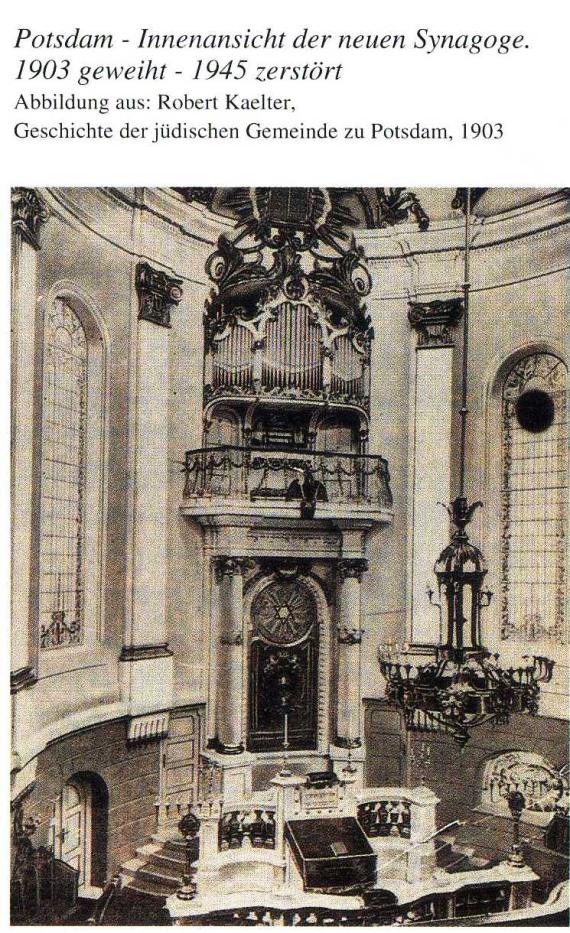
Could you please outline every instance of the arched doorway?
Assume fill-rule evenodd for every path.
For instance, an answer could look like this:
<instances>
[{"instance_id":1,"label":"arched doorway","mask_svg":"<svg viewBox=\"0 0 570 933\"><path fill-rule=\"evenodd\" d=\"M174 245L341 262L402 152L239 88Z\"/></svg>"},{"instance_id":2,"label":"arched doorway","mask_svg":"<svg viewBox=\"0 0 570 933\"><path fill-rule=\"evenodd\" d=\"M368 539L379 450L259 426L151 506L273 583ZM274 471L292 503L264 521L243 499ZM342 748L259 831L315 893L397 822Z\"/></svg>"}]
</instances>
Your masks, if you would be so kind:
<instances>
[{"instance_id":1,"label":"arched doorway","mask_svg":"<svg viewBox=\"0 0 570 933\"><path fill-rule=\"evenodd\" d=\"M100 776L91 772L78 772L70 778L64 787L60 796L56 824L60 825L56 832L56 855L78 871L80 893L86 893L92 888L100 888L105 884L107 865L108 800L107 786Z\"/></svg>"},{"instance_id":2,"label":"arched doorway","mask_svg":"<svg viewBox=\"0 0 570 933\"><path fill-rule=\"evenodd\" d=\"M252 751L277 751L283 747L284 723L280 699L280 682L287 681L291 702L288 718L288 740L290 749L313 749L317 748L318 698L319 615L315 597L310 587L298 577L277 573L255 596L251 605L251 618L252 626L249 663L249 709L248 748Z\"/></svg>"}]
</instances>

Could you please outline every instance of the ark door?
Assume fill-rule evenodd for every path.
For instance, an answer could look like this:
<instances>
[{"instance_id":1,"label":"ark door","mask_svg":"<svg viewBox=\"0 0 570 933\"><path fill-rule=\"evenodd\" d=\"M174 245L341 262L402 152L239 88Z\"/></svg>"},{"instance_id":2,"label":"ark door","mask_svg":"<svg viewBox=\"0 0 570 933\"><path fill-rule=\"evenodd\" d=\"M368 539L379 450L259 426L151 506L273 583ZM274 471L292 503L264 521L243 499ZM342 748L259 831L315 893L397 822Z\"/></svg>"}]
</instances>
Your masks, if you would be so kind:
<instances>
[{"instance_id":1,"label":"ark door","mask_svg":"<svg viewBox=\"0 0 570 933\"><path fill-rule=\"evenodd\" d=\"M294 749L315 749L317 744L318 660L318 612L314 595L308 586L300 579L281 579L273 579L254 598L251 609L252 625L249 664L249 715L248 748L256 752L281 750L283 746L286 708L289 748Z\"/></svg>"}]
</instances>

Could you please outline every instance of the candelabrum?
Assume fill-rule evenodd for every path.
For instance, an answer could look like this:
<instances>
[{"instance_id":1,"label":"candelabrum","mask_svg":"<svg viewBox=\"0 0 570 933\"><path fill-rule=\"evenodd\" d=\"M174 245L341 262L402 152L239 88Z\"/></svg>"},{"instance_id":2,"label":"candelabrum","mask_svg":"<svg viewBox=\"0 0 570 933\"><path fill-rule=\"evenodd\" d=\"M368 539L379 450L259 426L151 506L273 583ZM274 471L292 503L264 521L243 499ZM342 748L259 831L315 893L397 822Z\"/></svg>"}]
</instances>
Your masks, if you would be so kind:
<instances>
[{"instance_id":1,"label":"candelabrum","mask_svg":"<svg viewBox=\"0 0 570 933\"><path fill-rule=\"evenodd\" d=\"M511 849L507 860L509 865L518 868L525 866L525 862L520 843L520 823L521 817L526 805L526 801L524 795L519 791L515 789L507 790L505 795L513 823L513 835Z\"/></svg>"},{"instance_id":2,"label":"candelabrum","mask_svg":"<svg viewBox=\"0 0 570 933\"><path fill-rule=\"evenodd\" d=\"M177 897L181 900L193 900L196 895L196 884L193 879L194 870L192 865L193 861L194 849L192 843L198 834L200 829L200 822L197 816L190 811L179 821L178 828L186 843L185 852L186 859L185 870L183 878L183 884L177 893Z\"/></svg>"},{"instance_id":3,"label":"candelabrum","mask_svg":"<svg viewBox=\"0 0 570 933\"><path fill-rule=\"evenodd\" d=\"M289 708L285 704L283 707L283 740L282 744L283 750L283 763L279 774L283 777L288 777L291 775L291 771L288 765L288 750L290 745L289 740L288 728L289 720Z\"/></svg>"}]
</instances>

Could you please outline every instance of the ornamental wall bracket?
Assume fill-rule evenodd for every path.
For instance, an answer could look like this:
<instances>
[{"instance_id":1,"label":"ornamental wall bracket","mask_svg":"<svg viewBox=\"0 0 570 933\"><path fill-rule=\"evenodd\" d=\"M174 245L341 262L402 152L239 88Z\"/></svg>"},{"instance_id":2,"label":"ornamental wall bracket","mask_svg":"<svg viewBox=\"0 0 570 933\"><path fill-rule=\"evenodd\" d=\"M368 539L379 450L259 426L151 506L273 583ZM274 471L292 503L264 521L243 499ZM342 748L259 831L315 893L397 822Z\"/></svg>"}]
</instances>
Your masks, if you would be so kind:
<instances>
[{"instance_id":1,"label":"ornamental wall bracket","mask_svg":"<svg viewBox=\"0 0 570 933\"><path fill-rule=\"evenodd\" d=\"M33 188L15 187L11 194L12 216L12 223L14 231L20 234L23 240L36 250L40 250L40 235L42 226L46 223L50 215L45 203Z\"/></svg>"},{"instance_id":2,"label":"ornamental wall bracket","mask_svg":"<svg viewBox=\"0 0 570 933\"><path fill-rule=\"evenodd\" d=\"M454 345L454 329L462 317L464 308L462 297L456 297L448 299L429 301L408 301L408 319L412 327L418 333L418 346L441 347Z\"/></svg>"},{"instance_id":3,"label":"ornamental wall bracket","mask_svg":"<svg viewBox=\"0 0 570 933\"><path fill-rule=\"evenodd\" d=\"M341 558L337 564L337 571L341 580L348 578L353 578L361 580L362 574L368 570L368 561L364 558Z\"/></svg>"},{"instance_id":4,"label":"ornamental wall bracket","mask_svg":"<svg viewBox=\"0 0 570 933\"><path fill-rule=\"evenodd\" d=\"M169 728L169 712L161 712L140 716L134 717L129 720L127 730L127 740L129 744L143 744L152 741L156 741L168 736Z\"/></svg>"},{"instance_id":5,"label":"ornamental wall bracket","mask_svg":"<svg viewBox=\"0 0 570 933\"><path fill-rule=\"evenodd\" d=\"M174 278L161 270L157 270L146 263L142 262L137 264L135 272L135 286L139 303L138 318L165 327L171 327L170 316L171 309L179 304L182 298L182 279Z\"/></svg>"},{"instance_id":6,"label":"ornamental wall bracket","mask_svg":"<svg viewBox=\"0 0 570 933\"><path fill-rule=\"evenodd\" d=\"M361 628L349 628L345 626L338 625L337 630L337 640L339 644L348 645L354 645L361 644L363 635L365 630Z\"/></svg>"}]
</instances>

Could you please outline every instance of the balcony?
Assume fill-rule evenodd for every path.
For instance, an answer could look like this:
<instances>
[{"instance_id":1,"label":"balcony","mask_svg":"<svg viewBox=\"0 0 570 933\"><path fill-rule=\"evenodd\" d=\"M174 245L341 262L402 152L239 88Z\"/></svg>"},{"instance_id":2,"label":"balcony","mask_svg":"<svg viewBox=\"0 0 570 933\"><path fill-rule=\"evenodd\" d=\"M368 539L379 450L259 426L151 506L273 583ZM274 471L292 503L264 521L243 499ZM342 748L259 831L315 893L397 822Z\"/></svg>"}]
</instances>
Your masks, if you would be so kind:
<instances>
[{"instance_id":1,"label":"balcony","mask_svg":"<svg viewBox=\"0 0 570 933\"><path fill-rule=\"evenodd\" d=\"M329 519L360 518L380 522L390 522L392 504L387 461L381 456L307 450L285 450L224 445L216 447L196 449L186 452L184 469L185 479L182 513L193 516L237 513L258 516Z\"/></svg>"}]
</instances>

